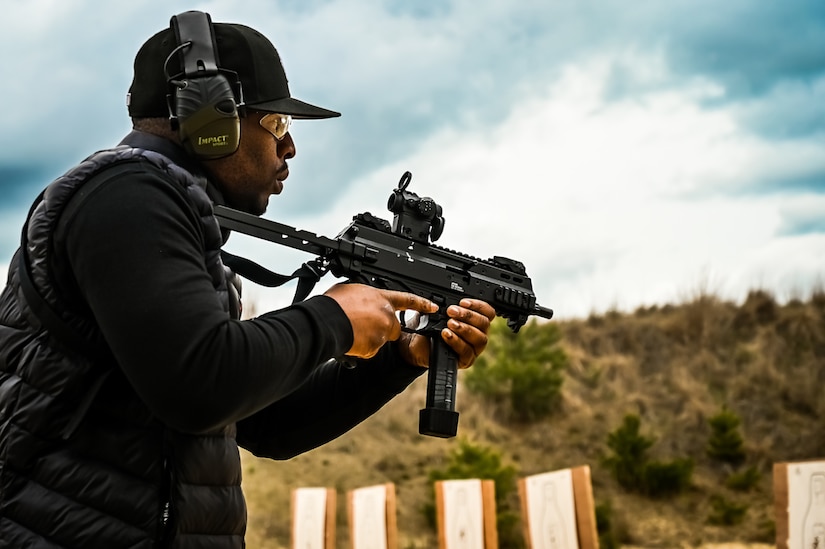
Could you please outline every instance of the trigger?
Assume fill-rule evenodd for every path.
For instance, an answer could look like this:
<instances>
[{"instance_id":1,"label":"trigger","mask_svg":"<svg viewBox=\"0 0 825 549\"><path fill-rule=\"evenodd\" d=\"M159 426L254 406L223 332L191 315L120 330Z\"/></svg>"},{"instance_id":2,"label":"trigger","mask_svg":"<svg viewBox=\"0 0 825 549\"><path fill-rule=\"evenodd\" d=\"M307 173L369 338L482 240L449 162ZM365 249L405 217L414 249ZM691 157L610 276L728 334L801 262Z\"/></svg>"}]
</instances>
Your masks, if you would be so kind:
<instances>
[{"instance_id":1,"label":"trigger","mask_svg":"<svg viewBox=\"0 0 825 549\"><path fill-rule=\"evenodd\" d=\"M423 330L430 324L429 315L423 315L416 311L411 311L409 315L405 313L409 311L402 310L397 312L399 321L402 327L402 330L410 332L417 332Z\"/></svg>"}]
</instances>

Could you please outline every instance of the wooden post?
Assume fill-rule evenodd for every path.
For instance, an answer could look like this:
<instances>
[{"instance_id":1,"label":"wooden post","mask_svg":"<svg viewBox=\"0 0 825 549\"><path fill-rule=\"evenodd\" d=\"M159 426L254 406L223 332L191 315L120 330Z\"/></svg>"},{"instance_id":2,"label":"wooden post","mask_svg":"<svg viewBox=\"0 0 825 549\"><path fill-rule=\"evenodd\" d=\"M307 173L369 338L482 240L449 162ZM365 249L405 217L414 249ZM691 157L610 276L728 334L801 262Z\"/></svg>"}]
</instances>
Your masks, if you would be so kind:
<instances>
[{"instance_id":1,"label":"wooden post","mask_svg":"<svg viewBox=\"0 0 825 549\"><path fill-rule=\"evenodd\" d=\"M292 491L291 505L292 513L291 546L295 549L335 549L336 497L336 489L328 488L297 488Z\"/></svg>"},{"instance_id":2,"label":"wooden post","mask_svg":"<svg viewBox=\"0 0 825 549\"><path fill-rule=\"evenodd\" d=\"M398 543L395 486L391 483L368 487L351 490L348 494L348 516L351 545L353 549L397 549Z\"/></svg>"},{"instance_id":3,"label":"wooden post","mask_svg":"<svg viewBox=\"0 0 825 549\"><path fill-rule=\"evenodd\" d=\"M465 479L457 480L437 481L435 485L439 549L497 549L498 545L495 499L495 486L492 480Z\"/></svg>"},{"instance_id":4,"label":"wooden post","mask_svg":"<svg viewBox=\"0 0 825 549\"><path fill-rule=\"evenodd\" d=\"M589 465L535 475L519 479L518 486L522 512L522 522L524 535L528 549L544 549L556 546L573 549L598 549L599 545L595 516L595 509Z\"/></svg>"},{"instance_id":5,"label":"wooden post","mask_svg":"<svg viewBox=\"0 0 825 549\"><path fill-rule=\"evenodd\" d=\"M788 475L788 463L775 463L773 466L773 484L776 534L776 543L777 549L789 549L788 545L789 531L789 498Z\"/></svg>"},{"instance_id":6,"label":"wooden post","mask_svg":"<svg viewBox=\"0 0 825 549\"><path fill-rule=\"evenodd\" d=\"M445 515L444 492L444 485L442 481L436 481L435 486L436 512L438 543L439 549L444 549L447 547L446 534L446 528L445 524L446 520Z\"/></svg>"},{"instance_id":7,"label":"wooden post","mask_svg":"<svg viewBox=\"0 0 825 549\"><path fill-rule=\"evenodd\" d=\"M576 510L576 520L580 549L599 549L599 540L596 521L595 508L590 469L589 465L585 465L571 469Z\"/></svg>"},{"instance_id":8,"label":"wooden post","mask_svg":"<svg viewBox=\"0 0 825 549\"><path fill-rule=\"evenodd\" d=\"M495 498L495 484L493 480L482 480L482 496L484 523L484 537L485 543L484 547L487 549L498 549L497 522L497 516Z\"/></svg>"}]
</instances>

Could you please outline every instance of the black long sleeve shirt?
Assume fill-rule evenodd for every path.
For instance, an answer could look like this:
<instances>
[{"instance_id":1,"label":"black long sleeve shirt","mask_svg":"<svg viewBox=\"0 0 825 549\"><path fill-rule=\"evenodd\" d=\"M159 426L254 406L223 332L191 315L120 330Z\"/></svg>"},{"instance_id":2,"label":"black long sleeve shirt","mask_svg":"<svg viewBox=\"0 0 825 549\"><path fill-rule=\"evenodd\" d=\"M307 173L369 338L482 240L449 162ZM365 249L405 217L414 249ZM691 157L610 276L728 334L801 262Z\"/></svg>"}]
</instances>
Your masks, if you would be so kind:
<instances>
[{"instance_id":1,"label":"black long sleeve shirt","mask_svg":"<svg viewBox=\"0 0 825 549\"><path fill-rule=\"evenodd\" d=\"M131 170L97 186L81 198L83 202L64 223L66 257L76 284L122 370L137 394L155 415L170 426L185 432L200 432L237 421L239 443L259 455L285 459L329 441L365 419L425 371L402 362L391 343L376 357L349 370L330 358L342 356L352 345L353 334L349 321L335 300L322 296L246 321L231 320L223 309L205 267L199 223L181 195L155 170Z\"/></svg>"}]
</instances>

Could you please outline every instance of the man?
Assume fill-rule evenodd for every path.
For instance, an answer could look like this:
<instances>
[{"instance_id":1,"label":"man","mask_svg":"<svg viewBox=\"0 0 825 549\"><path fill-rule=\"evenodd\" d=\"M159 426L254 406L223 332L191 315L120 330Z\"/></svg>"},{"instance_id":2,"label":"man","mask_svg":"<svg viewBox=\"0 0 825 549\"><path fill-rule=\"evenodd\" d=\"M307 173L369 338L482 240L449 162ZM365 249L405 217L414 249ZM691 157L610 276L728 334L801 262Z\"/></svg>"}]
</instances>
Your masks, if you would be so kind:
<instances>
[{"instance_id":1,"label":"man","mask_svg":"<svg viewBox=\"0 0 825 549\"><path fill-rule=\"evenodd\" d=\"M116 148L96 153L52 183L33 207L24 229L24 243L11 262L7 286L0 297L0 548L176 547L242 548L247 514L240 486L239 444L258 455L284 460L333 439L364 420L426 370L429 340L401 330L395 311L434 312L436 305L418 296L345 283L291 307L241 322L236 278L221 262L220 249L226 238L211 212L215 203L257 214L264 213L270 196L282 192L296 148L288 129L291 118L325 119L339 114L291 98L277 51L265 37L243 25L208 23L209 42L216 44L219 75L228 75L232 101L218 101L211 115L239 130L237 147L214 154L197 149L201 142L223 147L224 138L202 138L183 131L198 115L184 116L187 93L200 82L197 72L210 65L208 50L189 73L192 53L205 44L193 38L204 15L189 11L172 19L172 26L149 39L138 51L128 105L135 129ZM467 368L485 347L493 309L486 303L467 300L447 311L451 319L442 337L459 355L459 367ZM345 356L357 359L356 368L346 368L336 359Z\"/></svg>"}]
</instances>

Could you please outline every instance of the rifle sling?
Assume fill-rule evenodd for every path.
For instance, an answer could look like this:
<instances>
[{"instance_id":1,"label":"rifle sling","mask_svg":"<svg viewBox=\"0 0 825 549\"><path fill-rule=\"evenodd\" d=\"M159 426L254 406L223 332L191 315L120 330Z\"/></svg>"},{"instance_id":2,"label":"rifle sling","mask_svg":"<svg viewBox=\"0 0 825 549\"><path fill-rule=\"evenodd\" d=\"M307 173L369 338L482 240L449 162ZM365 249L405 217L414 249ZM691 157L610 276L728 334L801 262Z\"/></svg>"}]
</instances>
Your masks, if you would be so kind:
<instances>
[{"instance_id":1,"label":"rifle sling","mask_svg":"<svg viewBox=\"0 0 825 549\"><path fill-rule=\"evenodd\" d=\"M284 275L273 272L246 258L234 255L222 249L221 256L223 263L236 273L259 285L267 287L277 287L297 278L298 283L292 303L303 301L309 294L326 271L320 260L313 260L304 263L290 275Z\"/></svg>"}]
</instances>

